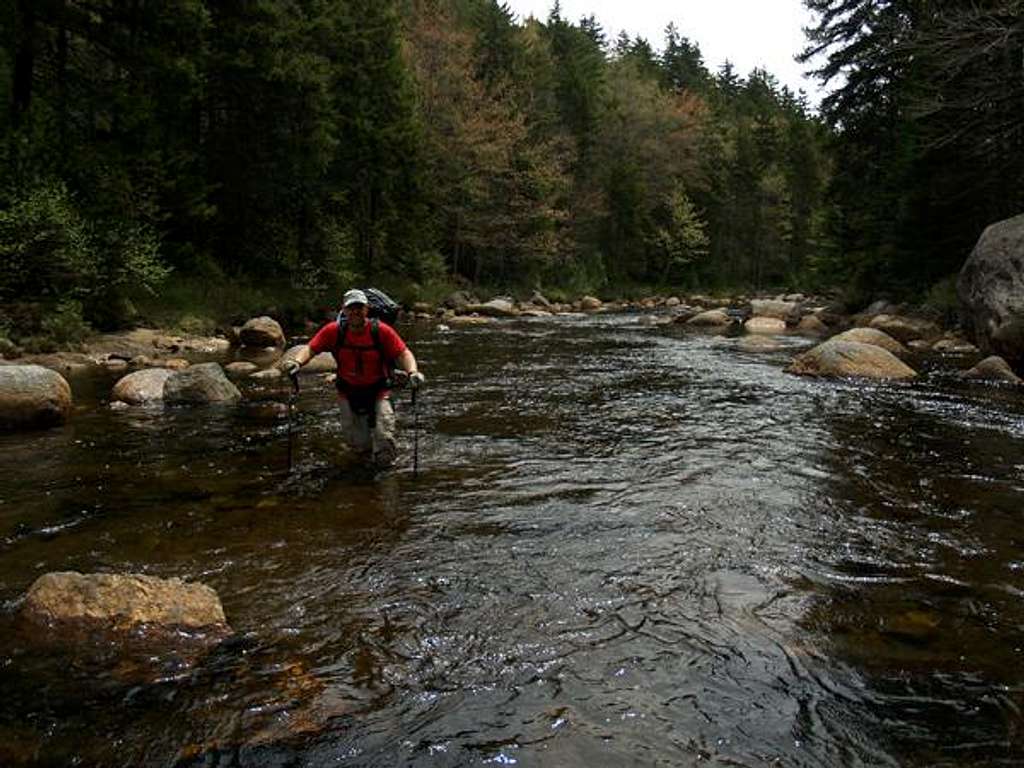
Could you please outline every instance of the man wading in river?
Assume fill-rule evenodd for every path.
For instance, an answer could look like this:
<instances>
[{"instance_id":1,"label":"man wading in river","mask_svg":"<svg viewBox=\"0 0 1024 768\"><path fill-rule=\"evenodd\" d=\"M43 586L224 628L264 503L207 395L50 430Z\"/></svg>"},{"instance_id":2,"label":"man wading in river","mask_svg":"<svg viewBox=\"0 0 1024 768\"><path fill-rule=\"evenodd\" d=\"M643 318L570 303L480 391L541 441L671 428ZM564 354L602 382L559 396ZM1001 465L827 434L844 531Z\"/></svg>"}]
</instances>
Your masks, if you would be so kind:
<instances>
[{"instance_id":1,"label":"man wading in river","mask_svg":"<svg viewBox=\"0 0 1024 768\"><path fill-rule=\"evenodd\" d=\"M295 355L282 361L279 367L292 377L313 357L323 352L331 352L337 363L337 386L345 441L353 450L373 460L380 467L390 466L396 458L395 415L389 398L393 371L396 366L408 380L409 386L416 389L424 383L424 376L418 371L415 357L395 330L389 325L376 318L369 318L368 296L361 290L356 289L346 292L343 299L342 316L321 328L306 347L300 348Z\"/></svg>"}]
</instances>

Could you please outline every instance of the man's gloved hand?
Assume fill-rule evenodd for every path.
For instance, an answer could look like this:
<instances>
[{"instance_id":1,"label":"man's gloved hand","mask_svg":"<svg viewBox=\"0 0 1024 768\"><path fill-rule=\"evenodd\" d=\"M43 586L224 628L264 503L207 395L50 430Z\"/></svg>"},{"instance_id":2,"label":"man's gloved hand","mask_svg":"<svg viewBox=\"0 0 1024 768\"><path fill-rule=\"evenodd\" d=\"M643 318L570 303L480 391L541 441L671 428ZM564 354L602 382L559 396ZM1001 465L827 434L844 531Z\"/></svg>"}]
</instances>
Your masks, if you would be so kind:
<instances>
[{"instance_id":1,"label":"man's gloved hand","mask_svg":"<svg viewBox=\"0 0 1024 768\"><path fill-rule=\"evenodd\" d=\"M290 377L293 377L297 375L302 366L297 360L289 358L283 361L280 366L282 371Z\"/></svg>"},{"instance_id":2,"label":"man's gloved hand","mask_svg":"<svg viewBox=\"0 0 1024 768\"><path fill-rule=\"evenodd\" d=\"M422 386L425 382L425 378L423 374L418 371L412 373L408 376L410 388L414 390Z\"/></svg>"}]
</instances>

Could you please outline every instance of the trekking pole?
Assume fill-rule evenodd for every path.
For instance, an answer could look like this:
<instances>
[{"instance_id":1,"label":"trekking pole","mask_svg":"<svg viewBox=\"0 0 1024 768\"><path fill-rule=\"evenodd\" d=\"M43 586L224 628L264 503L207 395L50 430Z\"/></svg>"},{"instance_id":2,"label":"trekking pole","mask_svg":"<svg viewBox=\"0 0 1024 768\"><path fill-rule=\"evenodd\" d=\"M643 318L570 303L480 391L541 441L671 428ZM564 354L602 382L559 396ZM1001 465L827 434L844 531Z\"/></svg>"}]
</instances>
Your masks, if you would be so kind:
<instances>
[{"instance_id":1,"label":"trekking pole","mask_svg":"<svg viewBox=\"0 0 1024 768\"><path fill-rule=\"evenodd\" d=\"M293 437L294 433L293 428L293 414L299 390L298 378L297 373L289 374L291 382L291 392L288 399L288 414L287 418L288 438L288 474L291 474L293 463Z\"/></svg>"},{"instance_id":2,"label":"trekking pole","mask_svg":"<svg viewBox=\"0 0 1024 768\"><path fill-rule=\"evenodd\" d=\"M413 433L414 443L414 479L418 478L418 440L419 428L417 402L417 388L411 389L411 402L413 411L414 423Z\"/></svg>"}]
</instances>

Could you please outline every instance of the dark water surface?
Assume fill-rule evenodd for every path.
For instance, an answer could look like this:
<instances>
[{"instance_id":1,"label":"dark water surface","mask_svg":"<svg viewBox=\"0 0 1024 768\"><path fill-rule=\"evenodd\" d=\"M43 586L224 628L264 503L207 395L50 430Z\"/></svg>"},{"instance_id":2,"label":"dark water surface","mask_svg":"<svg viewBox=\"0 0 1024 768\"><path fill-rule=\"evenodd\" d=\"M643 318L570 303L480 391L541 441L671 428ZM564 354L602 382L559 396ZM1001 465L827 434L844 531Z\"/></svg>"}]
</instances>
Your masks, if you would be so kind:
<instances>
[{"instance_id":1,"label":"dark water surface","mask_svg":"<svg viewBox=\"0 0 1024 768\"><path fill-rule=\"evenodd\" d=\"M779 352L747 352L739 340L649 326L636 315L513 322L441 332L405 329L431 381L418 406L420 477L412 477L411 449L397 471L375 478L353 466L337 443L338 422L328 387L306 377L297 420L296 467L287 476L287 421L273 402L210 410L111 410L98 402L108 382L74 382L79 409L67 429L0 438L0 759L3 765L433 766L442 765L1018 766L1024 763L1024 397L1009 390L963 385L936 370L911 385L820 382L787 376L781 369L805 340L785 339ZM238 636L191 666L176 658L125 659L117 648L100 649L89 660L38 645L17 621L18 602L37 575L53 570L124 571L203 581L217 590ZM410 449L414 415L402 393L400 419Z\"/></svg>"}]
</instances>

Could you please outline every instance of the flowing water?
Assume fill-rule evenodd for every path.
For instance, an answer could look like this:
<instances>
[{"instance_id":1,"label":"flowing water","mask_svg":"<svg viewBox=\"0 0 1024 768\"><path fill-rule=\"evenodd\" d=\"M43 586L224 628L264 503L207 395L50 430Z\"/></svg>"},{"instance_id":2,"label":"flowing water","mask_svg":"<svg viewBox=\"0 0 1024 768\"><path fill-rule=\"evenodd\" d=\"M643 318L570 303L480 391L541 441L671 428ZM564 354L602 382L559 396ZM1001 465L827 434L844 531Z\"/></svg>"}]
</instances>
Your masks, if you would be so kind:
<instances>
[{"instance_id":1,"label":"flowing water","mask_svg":"<svg viewBox=\"0 0 1024 768\"><path fill-rule=\"evenodd\" d=\"M693 334L631 314L500 323L445 331L403 328L430 380L413 414L407 392L397 395L406 453L399 468L376 477L352 463L337 442L338 421L329 387L306 376L294 423L294 468L287 473L288 419L272 393L249 389L247 405L217 409L110 409L103 404L109 381L75 381L77 411L66 429L0 437L0 763L7 765L395 766L544 765L1010 766L1024 763L1024 528L1024 396L1011 390L963 384L937 367L912 384L835 383L791 377L781 370L807 340L781 339L778 351L751 349L741 339ZM36 576L56 570L139 572L206 582L218 591L237 636L196 661L153 655L141 662L108 645L83 656L42 642L18 620L19 601ZM418 476L413 476L413 431L418 435Z\"/></svg>"}]
</instances>

